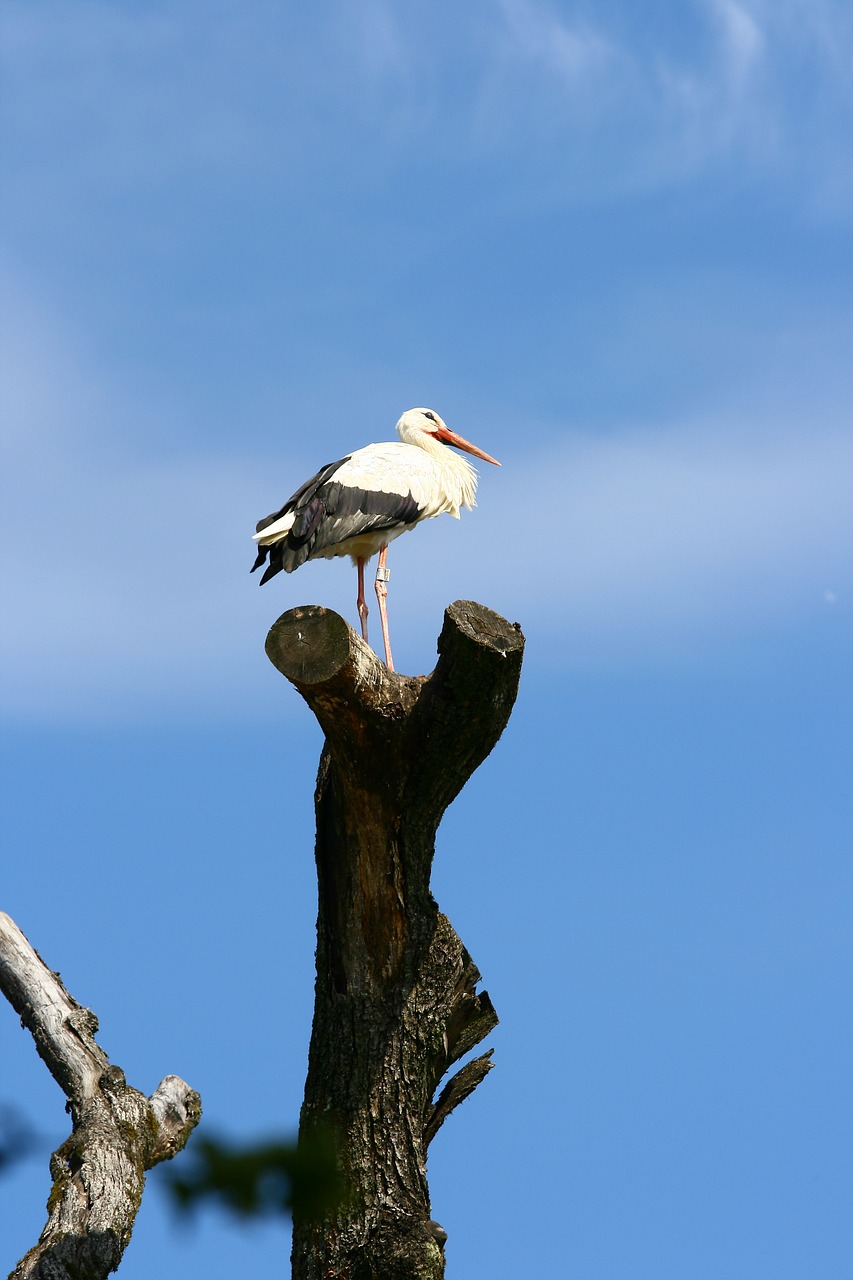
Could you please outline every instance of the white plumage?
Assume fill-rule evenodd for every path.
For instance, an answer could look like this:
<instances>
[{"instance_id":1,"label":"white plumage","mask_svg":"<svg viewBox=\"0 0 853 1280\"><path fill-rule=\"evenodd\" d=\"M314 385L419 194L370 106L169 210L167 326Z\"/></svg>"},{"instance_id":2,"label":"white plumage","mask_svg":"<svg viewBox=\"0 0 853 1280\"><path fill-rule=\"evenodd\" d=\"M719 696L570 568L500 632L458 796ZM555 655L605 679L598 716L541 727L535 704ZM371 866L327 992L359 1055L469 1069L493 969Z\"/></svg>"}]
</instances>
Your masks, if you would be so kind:
<instances>
[{"instance_id":1,"label":"white plumage","mask_svg":"<svg viewBox=\"0 0 853 1280\"><path fill-rule=\"evenodd\" d=\"M364 599L363 564L379 552L376 584L387 666L393 671L385 602L389 572L386 565L388 543L423 520L447 513L459 519L461 509L474 507L478 473L467 461L447 448L447 443L498 466L499 462L449 429L434 411L421 408L407 411L396 424L400 442L372 444L322 468L277 511L259 522L254 538L260 547L253 571L270 560L261 581L262 585L281 570L291 572L310 559L350 555L358 568L358 606L363 638L367 640L367 606Z\"/></svg>"}]
</instances>

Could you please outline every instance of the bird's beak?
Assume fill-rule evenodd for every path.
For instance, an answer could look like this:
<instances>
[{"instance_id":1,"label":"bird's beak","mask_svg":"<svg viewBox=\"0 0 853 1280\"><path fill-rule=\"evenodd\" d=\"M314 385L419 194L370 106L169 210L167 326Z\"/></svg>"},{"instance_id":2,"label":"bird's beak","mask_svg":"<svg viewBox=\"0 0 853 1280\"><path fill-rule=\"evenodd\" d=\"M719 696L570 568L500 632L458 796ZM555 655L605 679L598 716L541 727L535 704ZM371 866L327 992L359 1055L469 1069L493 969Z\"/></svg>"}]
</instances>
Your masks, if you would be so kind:
<instances>
[{"instance_id":1,"label":"bird's beak","mask_svg":"<svg viewBox=\"0 0 853 1280\"><path fill-rule=\"evenodd\" d=\"M441 441L464 451L474 456L497 466L501 466L500 462L442 424L433 434Z\"/></svg>"}]
</instances>

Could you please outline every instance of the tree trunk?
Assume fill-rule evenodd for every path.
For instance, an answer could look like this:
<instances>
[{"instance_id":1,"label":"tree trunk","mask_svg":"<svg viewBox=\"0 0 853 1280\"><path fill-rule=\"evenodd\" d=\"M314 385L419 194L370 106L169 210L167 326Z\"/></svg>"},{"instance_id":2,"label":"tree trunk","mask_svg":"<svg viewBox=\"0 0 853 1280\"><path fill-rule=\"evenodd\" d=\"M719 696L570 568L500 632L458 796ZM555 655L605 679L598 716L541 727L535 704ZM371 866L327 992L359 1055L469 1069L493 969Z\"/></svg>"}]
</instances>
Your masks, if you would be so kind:
<instances>
[{"instance_id":1,"label":"tree trunk","mask_svg":"<svg viewBox=\"0 0 853 1280\"><path fill-rule=\"evenodd\" d=\"M491 1051L469 1062L433 1097L444 1074L497 1024L489 995L476 993L479 972L446 917L439 912L429 886L436 830L444 811L496 743L508 719L517 691L523 648L521 631L481 605L458 601L447 610L439 644L439 661L432 676L411 678L390 672L339 615L316 606L290 610L270 629L266 649L271 660L308 702L326 736L315 794L319 899L315 1011L299 1140L307 1144L317 1130L333 1132L349 1194L344 1206L317 1222L294 1217L293 1274L296 1280L433 1280L444 1275L444 1231L431 1218L426 1172L426 1148L445 1118L487 1075Z\"/></svg>"}]
</instances>

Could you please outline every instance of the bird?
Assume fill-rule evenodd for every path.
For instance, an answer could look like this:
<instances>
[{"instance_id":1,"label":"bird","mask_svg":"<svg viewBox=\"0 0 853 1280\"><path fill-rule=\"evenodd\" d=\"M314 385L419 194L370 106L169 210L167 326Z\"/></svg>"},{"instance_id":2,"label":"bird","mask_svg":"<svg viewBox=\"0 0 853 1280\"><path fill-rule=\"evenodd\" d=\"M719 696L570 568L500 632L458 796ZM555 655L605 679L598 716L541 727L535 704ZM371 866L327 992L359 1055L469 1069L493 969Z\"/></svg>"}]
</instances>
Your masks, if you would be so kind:
<instances>
[{"instance_id":1,"label":"bird","mask_svg":"<svg viewBox=\"0 0 853 1280\"><path fill-rule=\"evenodd\" d=\"M387 669L394 671L387 619L387 555L390 542L422 521L447 513L458 519L462 508L474 507L478 473L466 459L451 451L448 445L499 467L499 461L448 428L437 412L424 407L405 411L395 426L400 441L370 444L324 466L295 492L281 508L259 521L253 536L259 547L251 572L267 565L259 584L263 585L281 571L291 573L308 560L350 555L358 571L357 607L363 640L368 643L368 609L364 594L364 565L378 552L375 590L378 602Z\"/></svg>"}]
</instances>

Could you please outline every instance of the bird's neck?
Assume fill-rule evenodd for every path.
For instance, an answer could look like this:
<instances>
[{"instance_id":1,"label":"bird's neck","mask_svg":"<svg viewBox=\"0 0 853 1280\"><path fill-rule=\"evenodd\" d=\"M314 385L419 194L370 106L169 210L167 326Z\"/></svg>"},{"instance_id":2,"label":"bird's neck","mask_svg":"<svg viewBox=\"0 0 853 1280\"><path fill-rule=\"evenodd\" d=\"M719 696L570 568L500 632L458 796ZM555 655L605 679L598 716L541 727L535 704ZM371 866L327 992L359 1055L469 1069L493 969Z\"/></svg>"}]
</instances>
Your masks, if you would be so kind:
<instances>
[{"instance_id":1,"label":"bird's neck","mask_svg":"<svg viewBox=\"0 0 853 1280\"><path fill-rule=\"evenodd\" d=\"M441 467L447 477L452 477L458 496L457 506L473 507L477 485L477 471L465 457L426 433L419 433L416 439L406 443L414 443L430 455Z\"/></svg>"}]
</instances>

